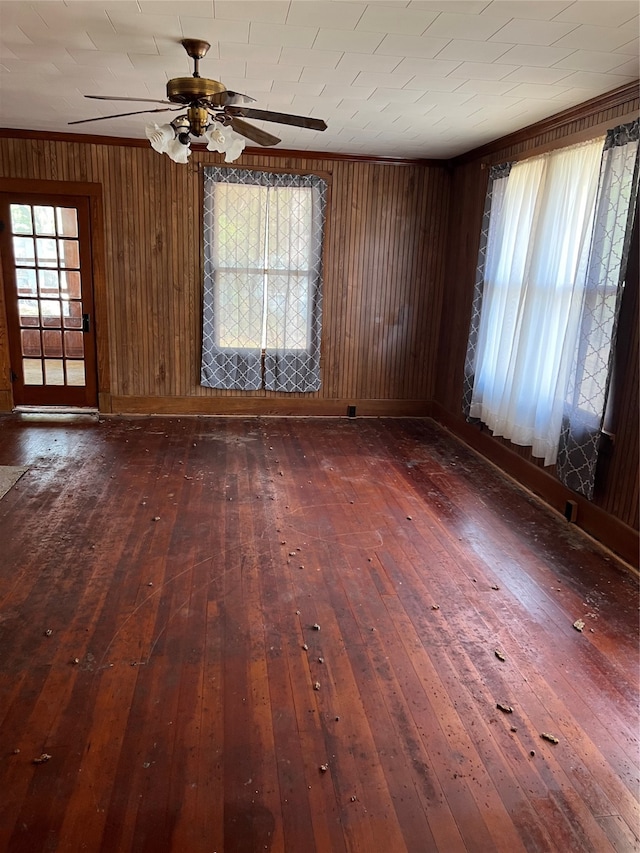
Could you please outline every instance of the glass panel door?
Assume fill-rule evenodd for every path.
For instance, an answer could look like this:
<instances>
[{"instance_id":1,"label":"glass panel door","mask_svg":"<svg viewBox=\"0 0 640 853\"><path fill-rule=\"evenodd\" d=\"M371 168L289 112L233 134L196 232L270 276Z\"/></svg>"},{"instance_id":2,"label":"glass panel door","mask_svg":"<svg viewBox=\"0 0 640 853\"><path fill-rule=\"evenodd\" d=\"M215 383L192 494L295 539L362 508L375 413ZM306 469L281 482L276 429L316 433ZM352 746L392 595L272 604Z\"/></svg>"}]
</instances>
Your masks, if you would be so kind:
<instances>
[{"instance_id":1,"label":"glass panel door","mask_svg":"<svg viewBox=\"0 0 640 853\"><path fill-rule=\"evenodd\" d=\"M15 404L97 406L97 384L95 371L88 202L86 198L10 196L6 193L3 199L3 261L7 291L7 307Z\"/></svg>"}]
</instances>

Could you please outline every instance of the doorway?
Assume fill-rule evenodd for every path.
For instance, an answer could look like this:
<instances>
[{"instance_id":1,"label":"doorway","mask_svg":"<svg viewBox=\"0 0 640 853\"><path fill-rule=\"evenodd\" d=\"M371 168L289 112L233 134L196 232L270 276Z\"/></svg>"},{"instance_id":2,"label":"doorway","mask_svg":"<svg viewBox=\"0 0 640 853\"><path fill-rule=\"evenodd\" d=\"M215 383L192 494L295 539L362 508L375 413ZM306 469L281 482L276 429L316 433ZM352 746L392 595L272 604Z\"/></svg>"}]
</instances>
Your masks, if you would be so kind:
<instances>
[{"instance_id":1,"label":"doorway","mask_svg":"<svg viewBox=\"0 0 640 853\"><path fill-rule=\"evenodd\" d=\"M4 283L14 405L41 406L97 407L98 394L92 270L91 229L89 198L80 196L21 193L0 193L0 248Z\"/></svg>"}]
</instances>

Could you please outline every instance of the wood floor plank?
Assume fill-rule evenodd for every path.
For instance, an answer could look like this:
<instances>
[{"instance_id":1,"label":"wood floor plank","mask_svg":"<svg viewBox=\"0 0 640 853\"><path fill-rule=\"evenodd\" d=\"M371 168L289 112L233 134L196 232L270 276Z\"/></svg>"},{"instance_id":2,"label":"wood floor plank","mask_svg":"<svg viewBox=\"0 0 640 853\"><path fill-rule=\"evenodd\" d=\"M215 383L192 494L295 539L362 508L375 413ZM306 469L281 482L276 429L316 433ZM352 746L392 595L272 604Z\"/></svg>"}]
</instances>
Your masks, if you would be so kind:
<instances>
[{"instance_id":1,"label":"wood floor plank","mask_svg":"<svg viewBox=\"0 0 640 853\"><path fill-rule=\"evenodd\" d=\"M428 420L229 418L96 418L13 416L0 418L0 464L29 466L26 475L0 500L0 740L0 848L8 853L91 850L106 853L381 853L601 853L638 851L638 577ZM541 740L543 730L557 735L558 745ZM572 625L579 616L587 623L581 634ZM514 713L501 713L496 702L506 702ZM44 751L50 760L32 763Z\"/></svg>"}]
</instances>

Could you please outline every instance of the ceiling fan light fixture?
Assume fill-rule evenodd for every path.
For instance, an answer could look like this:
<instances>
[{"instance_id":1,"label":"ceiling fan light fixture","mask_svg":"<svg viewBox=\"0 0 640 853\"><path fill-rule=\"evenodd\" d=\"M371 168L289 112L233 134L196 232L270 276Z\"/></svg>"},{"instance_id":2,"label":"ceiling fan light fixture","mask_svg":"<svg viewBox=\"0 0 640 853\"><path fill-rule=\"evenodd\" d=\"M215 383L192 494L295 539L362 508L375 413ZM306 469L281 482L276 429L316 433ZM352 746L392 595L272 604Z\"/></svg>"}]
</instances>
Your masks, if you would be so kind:
<instances>
[{"instance_id":1,"label":"ceiling fan light fixture","mask_svg":"<svg viewBox=\"0 0 640 853\"><path fill-rule=\"evenodd\" d=\"M230 127L221 127L216 123L203 135L207 142L207 150L225 154L225 162L233 162L239 158L246 145L246 139L237 133Z\"/></svg>"},{"instance_id":2,"label":"ceiling fan light fixture","mask_svg":"<svg viewBox=\"0 0 640 853\"><path fill-rule=\"evenodd\" d=\"M166 153L167 147L175 138L175 130L171 124L165 124L161 126L153 123L146 126L145 133L153 149L160 153Z\"/></svg>"}]
</instances>

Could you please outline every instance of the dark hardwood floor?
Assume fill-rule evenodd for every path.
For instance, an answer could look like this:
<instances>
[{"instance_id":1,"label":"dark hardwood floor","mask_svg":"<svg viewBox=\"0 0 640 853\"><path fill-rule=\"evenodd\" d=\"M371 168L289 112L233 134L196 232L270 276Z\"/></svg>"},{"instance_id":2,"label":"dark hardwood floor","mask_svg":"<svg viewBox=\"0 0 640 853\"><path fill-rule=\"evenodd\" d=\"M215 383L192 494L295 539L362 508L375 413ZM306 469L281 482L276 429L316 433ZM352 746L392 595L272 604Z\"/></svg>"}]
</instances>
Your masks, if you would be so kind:
<instances>
[{"instance_id":1,"label":"dark hardwood floor","mask_svg":"<svg viewBox=\"0 0 640 853\"><path fill-rule=\"evenodd\" d=\"M636 575L489 467L428 420L212 419L46 419L10 416L0 419L0 465L29 465L29 470L0 501L0 850L136 853L404 853L528 853L638 851L638 592Z\"/></svg>"}]
</instances>

